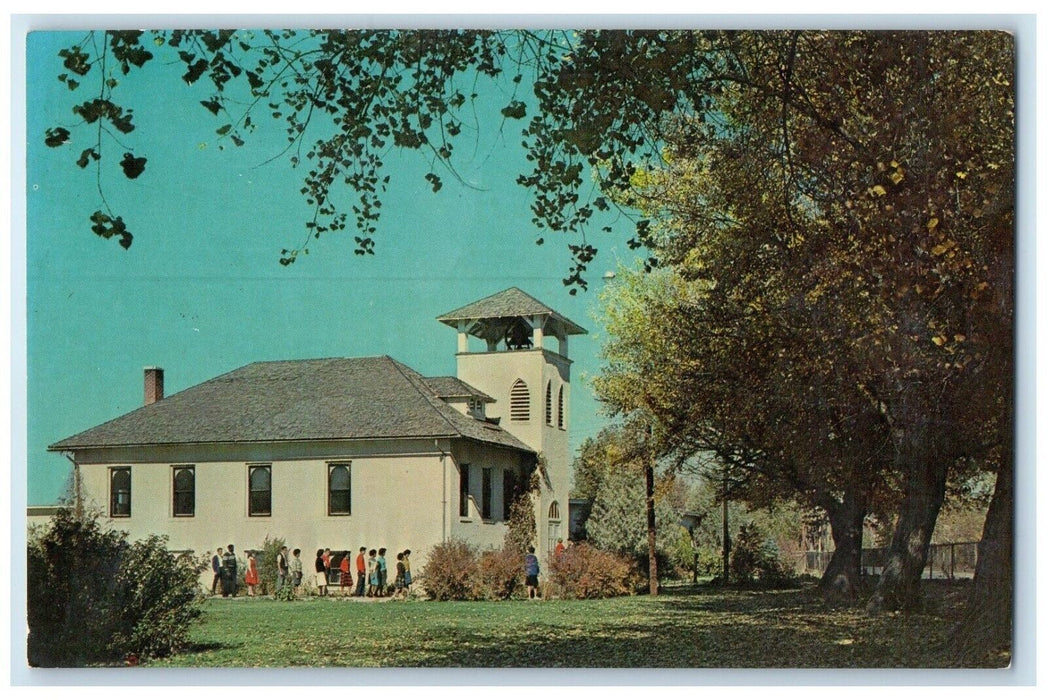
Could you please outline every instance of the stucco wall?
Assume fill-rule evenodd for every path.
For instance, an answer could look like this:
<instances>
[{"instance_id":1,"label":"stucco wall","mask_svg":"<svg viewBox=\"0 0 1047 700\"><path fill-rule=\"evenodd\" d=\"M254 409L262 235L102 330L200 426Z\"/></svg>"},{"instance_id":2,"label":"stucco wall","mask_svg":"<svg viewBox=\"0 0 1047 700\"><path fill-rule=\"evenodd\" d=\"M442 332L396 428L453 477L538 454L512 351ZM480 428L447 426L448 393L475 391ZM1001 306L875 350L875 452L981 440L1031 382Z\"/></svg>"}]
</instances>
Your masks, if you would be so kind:
<instances>
[{"instance_id":1,"label":"stucco wall","mask_svg":"<svg viewBox=\"0 0 1047 700\"><path fill-rule=\"evenodd\" d=\"M570 472L569 442L568 438L570 402L570 360L547 349L535 348L531 350L458 353L457 357L459 378L490 395L497 401L487 406L487 416L501 418L500 425L544 456L549 483L544 485L536 509L539 554L544 557L555 544L555 536L567 537L567 519ZM527 384L530 396L530 416L528 421L512 421L509 412L511 386L518 378ZM561 386L564 392L564 426L560 429L557 418L557 398ZM552 426L545 421L545 394L547 386L551 387ZM551 526L548 518L549 508L554 500L558 503L561 520Z\"/></svg>"},{"instance_id":2,"label":"stucco wall","mask_svg":"<svg viewBox=\"0 0 1047 700\"><path fill-rule=\"evenodd\" d=\"M153 533L167 534L172 550L192 550L202 556L232 542L239 552L260 547L267 536L283 538L291 549L300 547L307 574L317 548L356 551L360 546L388 548L390 561L402 549L411 548L413 566L420 570L431 547L450 536L464 537L481 546L500 544L505 529L501 521L460 523L457 508L457 463L490 464L500 471L519 458L516 453L445 440L435 443L431 440L370 442L301 446L290 445L202 446L174 449L109 450L77 455L86 498L108 516L109 474L112 466L131 466L131 517L110 519L111 524L137 539ZM333 461L351 461L352 515L328 515L327 465ZM248 465L272 464L272 507L270 516L248 516ZM183 464L195 465L196 505L193 517L173 516L173 466ZM501 478L491 486L500 515ZM209 585L210 573L203 574L202 581Z\"/></svg>"}]
</instances>

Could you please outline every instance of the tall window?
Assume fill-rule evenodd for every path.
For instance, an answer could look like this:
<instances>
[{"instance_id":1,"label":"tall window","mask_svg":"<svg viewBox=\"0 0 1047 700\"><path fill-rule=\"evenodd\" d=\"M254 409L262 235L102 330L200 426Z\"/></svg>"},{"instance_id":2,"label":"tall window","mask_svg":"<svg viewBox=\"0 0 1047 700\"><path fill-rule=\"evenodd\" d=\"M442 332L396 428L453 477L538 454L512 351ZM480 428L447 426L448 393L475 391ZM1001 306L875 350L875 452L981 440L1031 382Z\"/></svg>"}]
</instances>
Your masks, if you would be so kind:
<instances>
[{"instance_id":1,"label":"tall window","mask_svg":"<svg viewBox=\"0 0 1047 700\"><path fill-rule=\"evenodd\" d=\"M195 467L191 465L182 465L173 467L173 514L177 517L191 517L195 515Z\"/></svg>"},{"instance_id":2,"label":"tall window","mask_svg":"<svg viewBox=\"0 0 1047 700\"><path fill-rule=\"evenodd\" d=\"M545 393L545 421L547 425L552 426L553 424L552 401L551 380L547 385Z\"/></svg>"},{"instance_id":3,"label":"tall window","mask_svg":"<svg viewBox=\"0 0 1047 700\"><path fill-rule=\"evenodd\" d=\"M328 515L351 515L351 464L347 463L329 464L328 487Z\"/></svg>"},{"instance_id":4,"label":"tall window","mask_svg":"<svg viewBox=\"0 0 1047 700\"><path fill-rule=\"evenodd\" d=\"M110 517L131 517L131 467L115 467L110 469Z\"/></svg>"},{"instance_id":5,"label":"tall window","mask_svg":"<svg viewBox=\"0 0 1047 700\"><path fill-rule=\"evenodd\" d=\"M515 499L516 485L516 477L515 472L510 469L506 469L503 473L503 520L508 520L512 503Z\"/></svg>"},{"instance_id":6,"label":"tall window","mask_svg":"<svg viewBox=\"0 0 1047 700\"><path fill-rule=\"evenodd\" d=\"M564 429L564 390L562 386L558 389L557 414L557 424L560 429Z\"/></svg>"},{"instance_id":7,"label":"tall window","mask_svg":"<svg viewBox=\"0 0 1047 700\"><path fill-rule=\"evenodd\" d=\"M483 467L481 474L481 515L484 520L489 520L492 516L492 483L491 479L493 470L489 467Z\"/></svg>"},{"instance_id":8,"label":"tall window","mask_svg":"<svg viewBox=\"0 0 1047 700\"><path fill-rule=\"evenodd\" d=\"M511 388L510 395L510 419L513 421L528 421L530 417L530 400L529 391L525 382L521 379L517 379Z\"/></svg>"},{"instance_id":9,"label":"tall window","mask_svg":"<svg viewBox=\"0 0 1047 700\"><path fill-rule=\"evenodd\" d=\"M469 517L469 480L470 464L460 464L460 471L459 498L459 511L460 517Z\"/></svg>"},{"instance_id":10,"label":"tall window","mask_svg":"<svg viewBox=\"0 0 1047 700\"><path fill-rule=\"evenodd\" d=\"M557 501L553 501L550 505L548 512L548 541L551 548L560 537L560 513Z\"/></svg>"},{"instance_id":11,"label":"tall window","mask_svg":"<svg viewBox=\"0 0 1047 700\"><path fill-rule=\"evenodd\" d=\"M271 479L271 465L261 465L257 466L249 466L249 516L271 516L271 500L272 496Z\"/></svg>"}]
</instances>

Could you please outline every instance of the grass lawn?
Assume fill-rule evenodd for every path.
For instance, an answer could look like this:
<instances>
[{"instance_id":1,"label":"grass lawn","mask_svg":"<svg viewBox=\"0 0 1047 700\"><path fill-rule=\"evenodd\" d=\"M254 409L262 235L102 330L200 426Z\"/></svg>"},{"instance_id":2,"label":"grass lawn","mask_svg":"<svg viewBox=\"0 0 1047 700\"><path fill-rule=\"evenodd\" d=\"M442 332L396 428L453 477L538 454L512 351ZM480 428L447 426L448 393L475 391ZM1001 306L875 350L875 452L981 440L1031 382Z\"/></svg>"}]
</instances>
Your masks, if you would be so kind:
<instances>
[{"instance_id":1,"label":"grass lawn","mask_svg":"<svg viewBox=\"0 0 1047 700\"><path fill-rule=\"evenodd\" d=\"M725 591L701 586L672 588L657 598L642 596L590 601L427 602L423 601L365 602L334 597L283 602L267 599L208 599L204 615L193 635L193 648L172 658L150 662L152 666L287 667L310 666L389 667L678 667L937 668L951 665L945 639L967 591L964 583L933 582L926 585L926 613L869 617L860 608L829 610L811 590L771 591ZM1006 656L986 659L986 666L1006 666Z\"/></svg>"}]
</instances>

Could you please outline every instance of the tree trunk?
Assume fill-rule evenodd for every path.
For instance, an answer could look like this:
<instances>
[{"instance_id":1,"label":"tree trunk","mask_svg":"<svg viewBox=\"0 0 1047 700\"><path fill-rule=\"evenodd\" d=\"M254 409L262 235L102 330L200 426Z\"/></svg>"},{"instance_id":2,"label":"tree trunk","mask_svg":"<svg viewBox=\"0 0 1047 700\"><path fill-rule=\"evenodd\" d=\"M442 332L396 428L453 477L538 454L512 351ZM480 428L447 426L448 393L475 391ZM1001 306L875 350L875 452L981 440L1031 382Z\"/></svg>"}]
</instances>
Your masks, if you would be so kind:
<instances>
[{"instance_id":1,"label":"tree trunk","mask_svg":"<svg viewBox=\"0 0 1047 700\"><path fill-rule=\"evenodd\" d=\"M1009 458L998 470L995 488L978 548L978 557L973 586L968 599L964 616L952 636L959 666L982 663L991 653L1000 652L996 659L1002 667L1009 663L1012 645L1013 603L1014 481L1013 462Z\"/></svg>"},{"instance_id":2,"label":"tree trunk","mask_svg":"<svg viewBox=\"0 0 1047 700\"><path fill-rule=\"evenodd\" d=\"M844 492L842 503L829 498L823 506L829 518L831 533L834 543L834 551L829 563L819 583L819 587L828 599L840 601L853 601L859 590L863 527L867 509L865 495L857 494L853 489Z\"/></svg>"},{"instance_id":3,"label":"tree trunk","mask_svg":"<svg viewBox=\"0 0 1047 700\"><path fill-rule=\"evenodd\" d=\"M726 468L725 466L723 481L722 525L722 585L727 586L730 580L729 570L729 566L731 547L728 516L728 485Z\"/></svg>"},{"instance_id":4,"label":"tree trunk","mask_svg":"<svg viewBox=\"0 0 1047 700\"><path fill-rule=\"evenodd\" d=\"M945 496L946 480L951 462L948 450L935 450L944 440L936 440L929 429L914 429L905 436L900 462L901 471L907 475L904 495L894 535L888 551L884 568L879 585L868 606L869 613L886 610L915 609L920 602L919 585L928 557L930 540Z\"/></svg>"},{"instance_id":5,"label":"tree trunk","mask_svg":"<svg viewBox=\"0 0 1047 700\"><path fill-rule=\"evenodd\" d=\"M649 567L649 593L654 596L658 595L658 573L656 549L656 531L654 489L654 473L653 456L648 456L645 467L646 509Z\"/></svg>"}]
</instances>

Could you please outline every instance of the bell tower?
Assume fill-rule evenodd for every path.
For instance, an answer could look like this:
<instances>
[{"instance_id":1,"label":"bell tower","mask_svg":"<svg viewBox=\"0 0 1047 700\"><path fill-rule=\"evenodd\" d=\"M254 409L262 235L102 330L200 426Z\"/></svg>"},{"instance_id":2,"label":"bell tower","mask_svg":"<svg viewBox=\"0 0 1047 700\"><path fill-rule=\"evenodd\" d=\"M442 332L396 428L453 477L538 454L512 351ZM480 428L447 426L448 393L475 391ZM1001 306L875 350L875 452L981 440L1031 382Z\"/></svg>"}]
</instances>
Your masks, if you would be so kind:
<instances>
[{"instance_id":1,"label":"bell tower","mask_svg":"<svg viewBox=\"0 0 1047 700\"><path fill-rule=\"evenodd\" d=\"M544 457L545 469L536 515L539 551L544 557L554 546L558 537L567 538L570 467L568 414L570 403L570 360L568 354L568 338L588 331L519 289L513 287L440 316L436 319L458 332L457 355L457 377L491 396L496 401L487 407L487 415L500 421L499 425Z\"/></svg>"}]
</instances>

